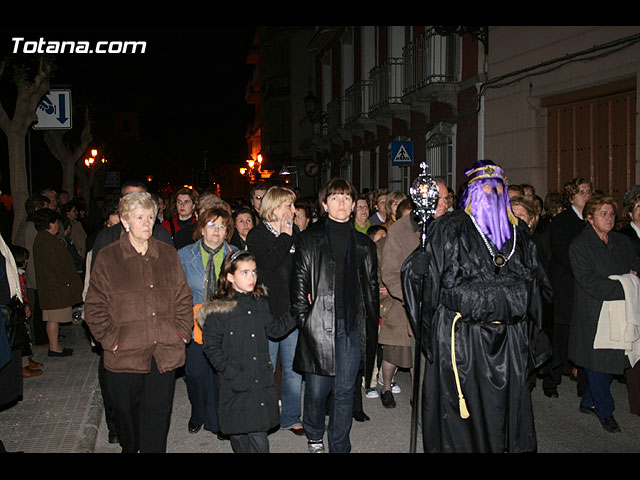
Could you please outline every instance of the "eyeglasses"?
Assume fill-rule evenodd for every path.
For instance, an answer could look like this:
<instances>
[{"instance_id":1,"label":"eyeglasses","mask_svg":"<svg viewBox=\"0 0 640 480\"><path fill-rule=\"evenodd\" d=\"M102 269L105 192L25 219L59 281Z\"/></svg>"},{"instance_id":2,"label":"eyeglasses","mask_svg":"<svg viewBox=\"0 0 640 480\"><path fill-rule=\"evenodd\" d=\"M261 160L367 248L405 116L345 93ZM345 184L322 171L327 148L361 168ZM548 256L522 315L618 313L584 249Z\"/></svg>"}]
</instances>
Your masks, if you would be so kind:
<instances>
[{"instance_id":1,"label":"eyeglasses","mask_svg":"<svg viewBox=\"0 0 640 480\"><path fill-rule=\"evenodd\" d=\"M227 226L223 224L215 224L214 222L210 221L206 223L206 226L212 228L212 229L222 231L227 229Z\"/></svg>"},{"instance_id":2,"label":"eyeglasses","mask_svg":"<svg viewBox=\"0 0 640 480\"><path fill-rule=\"evenodd\" d=\"M368 210L368 206L364 205L360 205L355 208L358 210Z\"/></svg>"},{"instance_id":3,"label":"eyeglasses","mask_svg":"<svg viewBox=\"0 0 640 480\"><path fill-rule=\"evenodd\" d=\"M580 194L592 194L591 189L579 189L577 193Z\"/></svg>"}]
</instances>

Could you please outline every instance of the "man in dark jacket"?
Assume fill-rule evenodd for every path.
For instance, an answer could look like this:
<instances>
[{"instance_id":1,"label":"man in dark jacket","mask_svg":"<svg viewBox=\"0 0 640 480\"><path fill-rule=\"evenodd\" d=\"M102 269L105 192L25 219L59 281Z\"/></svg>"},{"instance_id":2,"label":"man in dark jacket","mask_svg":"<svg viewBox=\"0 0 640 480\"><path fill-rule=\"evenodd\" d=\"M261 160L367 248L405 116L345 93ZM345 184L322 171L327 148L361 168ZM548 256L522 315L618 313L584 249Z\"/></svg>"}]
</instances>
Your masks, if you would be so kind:
<instances>
[{"instance_id":1,"label":"man in dark jacket","mask_svg":"<svg viewBox=\"0 0 640 480\"><path fill-rule=\"evenodd\" d=\"M557 386L561 383L562 375L569 374L568 346L569 342L569 329L572 313L575 281L569 261L569 245L584 230L585 222L582 216L582 211L586 203L591 197L591 187L587 180L577 177L566 183L563 188L563 199L568 207L561 213L556 216L551 224L550 238L551 264L550 275L553 291L553 316L552 341L553 357L549 369L551 373L543 378L543 391L546 396L553 398L558 396ZM578 395L587 385L581 370L578 379Z\"/></svg>"},{"instance_id":2,"label":"man in dark jacket","mask_svg":"<svg viewBox=\"0 0 640 480\"><path fill-rule=\"evenodd\" d=\"M325 411L326 399L331 395L328 434L330 452L351 452L350 436L356 376L367 350L366 344L377 341L370 332L375 332L379 317L379 290L377 276L377 257L375 244L366 235L356 232L349 217L354 208L357 191L347 180L334 179L324 186L319 195L326 218L301 233L296 248L291 286L292 313L300 330L293 368L305 374L305 386L303 426L309 442L309 450L313 453L324 451Z\"/></svg>"}]
</instances>

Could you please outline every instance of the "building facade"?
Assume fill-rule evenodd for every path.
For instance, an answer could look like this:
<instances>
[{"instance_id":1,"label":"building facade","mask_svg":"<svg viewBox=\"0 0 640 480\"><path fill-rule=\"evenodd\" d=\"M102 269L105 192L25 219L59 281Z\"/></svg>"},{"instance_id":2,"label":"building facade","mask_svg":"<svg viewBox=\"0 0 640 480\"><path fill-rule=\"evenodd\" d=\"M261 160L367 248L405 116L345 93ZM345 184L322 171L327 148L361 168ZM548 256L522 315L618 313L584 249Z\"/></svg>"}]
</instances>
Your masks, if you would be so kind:
<instances>
[{"instance_id":1,"label":"building facade","mask_svg":"<svg viewBox=\"0 0 640 480\"><path fill-rule=\"evenodd\" d=\"M260 64L262 109L260 149L271 152L270 162L297 167L299 183L304 179L306 194L316 193L317 187L335 175L350 179L359 190L385 188L406 192L420 170L420 164L426 161L431 175L442 178L455 191L465 182L464 171L478 158L489 158L504 166L510 183L531 183L542 197L578 175L590 179L594 188L619 198L638 178L635 145L638 133L635 119L640 27L535 26L457 27L421 26L320 26L288 28L268 26L265 39L279 38L278 60L263 47ZM289 77L288 92L279 109L269 95L277 64L279 73ZM412 149L409 161L398 161L396 142L410 142ZM288 129L287 143L266 135L266 130Z\"/></svg>"}]
</instances>

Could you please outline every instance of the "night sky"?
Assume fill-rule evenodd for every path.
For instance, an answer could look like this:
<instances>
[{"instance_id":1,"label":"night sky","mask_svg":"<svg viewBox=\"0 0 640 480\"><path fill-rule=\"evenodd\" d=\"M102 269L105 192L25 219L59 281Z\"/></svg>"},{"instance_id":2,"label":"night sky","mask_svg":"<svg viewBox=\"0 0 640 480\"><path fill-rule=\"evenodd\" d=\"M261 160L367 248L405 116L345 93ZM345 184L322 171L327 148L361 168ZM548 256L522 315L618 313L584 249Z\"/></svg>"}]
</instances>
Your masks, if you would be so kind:
<instances>
[{"instance_id":1,"label":"night sky","mask_svg":"<svg viewBox=\"0 0 640 480\"><path fill-rule=\"evenodd\" d=\"M0 56L13 49L15 36L23 37L28 41L37 41L41 37L48 41L113 41L142 40L147 42L145 54L63 54L56 57L57 70L50 84L71 89L74 111L73 134L79 134L84 119L74 109L81 105L89 105L94 123L95 142L104 141L122 170L122 176L129 177L152 173L158 181L168 178L177 183L190 183L194 172L203 167L204 152L207 152L207 168L219 164L244 162L247 152L245 134L253 116L253 107L245 103L244 95L252 69L245 61L255 30L253 26L231 26L129 27L68 27L57 29L38 27L0 27ZM59 164L48 152L42 141L42 132L31 132L34 192L51 184L56 189L61 181ZM115 112L139 113L140 141L122 143L112 139ZM9 186L8 178L6 137L0 132L0 162L2 166L2 188L6 191ZM0 95L6 111L12 110L10 89L4 80L0 85ZM27 59L29 55L21 54L20 58Z\"/></svg>"}]
</instances>

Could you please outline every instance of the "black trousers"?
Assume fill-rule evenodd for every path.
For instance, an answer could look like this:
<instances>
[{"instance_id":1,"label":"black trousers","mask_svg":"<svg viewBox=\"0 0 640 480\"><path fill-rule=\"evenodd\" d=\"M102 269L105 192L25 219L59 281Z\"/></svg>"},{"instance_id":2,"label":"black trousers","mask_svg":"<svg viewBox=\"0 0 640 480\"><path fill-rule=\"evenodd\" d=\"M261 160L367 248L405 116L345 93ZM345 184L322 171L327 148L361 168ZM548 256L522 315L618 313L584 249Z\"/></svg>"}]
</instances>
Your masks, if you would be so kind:
<instances>
[{"instance_id":1,"label":"black trousers","mask_svg":"<svg viewBox=\"0 0 640 480\"><path fill-rule=\"evenodd\" d=\"M269 444L267 432L254 432L246 434L234 435L230 435L230 442L234 453L269 453Z\"/></svg>"},{"instance_id":2,"label":"black trousers","mask_svg":"<svg viewBox=\"0 0 640 480\"><path fill-rule=\"evenodd\" d=\"M553 354L551 361L543 370L543 388L555 388L561 384L562 375L569 375L573 366L573 362L568 357L569 333L570 329L569 325L559 324L553 326L552 346ZM578 367L576 388L578 396L582 396L586 390L587 386L586 376L583 369Z\"/></svg>"},{"instance_id":3,"label":"black trousers","mask_svg":"<svg viewBox=\"0 0 640 480\"><path fill-rule=\"evenodd\" d=\"M27 296L31 307L32 315L30 321L32 329L32 340L34 345L39 346L48 344L49 340L46 331L46 325L42 318L42 310L39 303L39 298L37 290L29 288L27 291Z\"/></svg>"},{"instance_id":4,"label":"black trousers","mask_svg":"<svg viewBox=\"0 0 640 480\"><path fill-rule=\"evenodd\" d=\"M165 453L170 422L175 386L176 370L163 373L159 373L155 360L152 359L151 370L148 374L116 373L106 370L107 386L111 403L113 409L118 434L123 453Z\"/></svg>"},{"instance_id":5,"label":"black trousers","mask_svg":"<svg viewBox=\"0 0 640 480\"><path fill-rule=\"evenodd\" d=\"M117 433L117 429L115 421L114 410L113 412L112 402L109 397L109 391L107 385L106 371L104 367L104 353L101 347L100 349L100 357L98 367L98 378L103 400L106 422L109 433Z\"/></svg>"}]
</instances>

